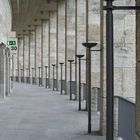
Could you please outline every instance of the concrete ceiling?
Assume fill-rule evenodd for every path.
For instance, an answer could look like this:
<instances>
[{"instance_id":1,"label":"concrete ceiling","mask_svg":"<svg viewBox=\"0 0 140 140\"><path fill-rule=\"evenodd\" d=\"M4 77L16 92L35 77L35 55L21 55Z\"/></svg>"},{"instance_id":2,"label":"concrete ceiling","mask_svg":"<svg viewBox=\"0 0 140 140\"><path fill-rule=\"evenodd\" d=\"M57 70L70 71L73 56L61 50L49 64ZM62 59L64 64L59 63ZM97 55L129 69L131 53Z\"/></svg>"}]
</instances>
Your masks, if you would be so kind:
<instances>
[{"instance_id":1,"label":"concrete ceiling","mask_svg":"<svg viewBox=\"0 0 140 140\"><path fill-rule=\"evenodd\" d=\"M16 31L16 32L17 35L22 34L27 34L28 32L28 30L34 30L35 25L40 25L41 23L41 19L47 20L48 18L49 20L49 12L52 11L50 12L56 11L57 7L56 0L10 0L10 2L12 10L12 31Z\"/></svg>"}]
</instances>

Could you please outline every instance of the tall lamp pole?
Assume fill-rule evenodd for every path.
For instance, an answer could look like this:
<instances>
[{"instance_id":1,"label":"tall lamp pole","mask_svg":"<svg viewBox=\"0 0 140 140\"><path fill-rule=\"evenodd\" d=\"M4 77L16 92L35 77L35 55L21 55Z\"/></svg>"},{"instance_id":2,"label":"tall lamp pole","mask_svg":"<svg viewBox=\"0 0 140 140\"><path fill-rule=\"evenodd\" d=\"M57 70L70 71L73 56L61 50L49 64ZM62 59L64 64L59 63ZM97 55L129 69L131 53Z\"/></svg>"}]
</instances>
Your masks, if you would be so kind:
<instances>
[{"instance_id":1,"label":"tall lamp pole","mask_svg":"<svg viewBox=\"0 0 140 140\"><path fill-rule=\"evenodd\" d=\"M79 55L77 54L76 56L79 60L79 112L81 109L81 58L85 56L83 55Z\"/></svg>"},{"instance_id":2,"label":"tall lamp pole","mask_svg":"<svg viewBox=\"0 0 140 140\"><path fill-rule=\"evenodd\" d=\"M83 43L83 47L84 45L87 49L87 72L86 70L87 74L87 89L88 103L88 133L91 133L91 48L96 46L98 44L96 43Z\"/></svg>"}]
</instances>

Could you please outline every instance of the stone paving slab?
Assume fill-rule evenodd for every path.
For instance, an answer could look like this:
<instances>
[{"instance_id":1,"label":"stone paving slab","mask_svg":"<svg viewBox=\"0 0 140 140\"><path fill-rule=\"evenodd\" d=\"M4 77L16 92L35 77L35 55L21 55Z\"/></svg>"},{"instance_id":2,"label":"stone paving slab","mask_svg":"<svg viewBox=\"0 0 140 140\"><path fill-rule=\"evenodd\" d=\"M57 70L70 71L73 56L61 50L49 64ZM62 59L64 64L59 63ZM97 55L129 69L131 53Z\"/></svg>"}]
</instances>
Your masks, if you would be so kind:
<instances>
[{"instance_id":1,"label":"stone paving slab","mask_svg":"<svg viewBox=\"0 0 140 140\"><path fill-rule=\"evenodd\" d=\"M30 85L22 84L18 84L16 83L12 94L7 98L3 100L0 100L0 140L105 140L105 138L100 136L88 135L87 132L87 112L79 112L77 108L78 108L78 101L69 101L69 96L65 95L62 95L58 92L53 92L52 90ZM92 113L93 119L92 117L94 123L93 128L94 131L98 130L99 126L99 113Z\"/></svg>"}]
</instances>

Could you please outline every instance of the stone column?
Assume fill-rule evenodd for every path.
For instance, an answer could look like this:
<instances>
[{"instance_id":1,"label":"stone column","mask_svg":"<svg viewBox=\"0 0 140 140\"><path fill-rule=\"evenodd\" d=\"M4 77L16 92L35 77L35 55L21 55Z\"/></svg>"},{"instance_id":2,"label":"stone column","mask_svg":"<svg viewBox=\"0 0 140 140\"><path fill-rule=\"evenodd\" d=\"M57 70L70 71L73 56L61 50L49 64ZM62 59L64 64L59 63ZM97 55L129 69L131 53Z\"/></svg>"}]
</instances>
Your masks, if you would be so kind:
<instances>
[{"instance_id":1,"label":"stone column","mask_svg":"<svg viewBox=\"0 0 140 140\"><path fill-rule=\"evenodd\" d=\"M51 48L50 43L50 23L51 25L50 20L50 13L49 11L49 15L48 28L48 87L51 88L51 71L50 73L51 68L50 55L50 46Z\"/></svg>"},{"instance_id":2,"label":"stone column","mask_svg":"<svg viewBox=\"0 0 140 140\"><path fill-rule=\"evenodd\" d=\"M21 70L23 67L23 59L22 61L23 57L23 36L19 38L18 41L18 46L19 60L19 82L21 82L21 77L22 73Z\"/></svg>"},{"instance_id":3,"label":"stone column","mask_svg":"<svg viewBox=\"0 0 140 140\"><path fill-rule=\"evenodd\" d=\"M25 80L25 35L23 33L23 84Z\"/></svg>"},{"instance_id":4,"label":"stone column","mask_svg":"<svg viewBox=\"0 0 140 140\"><path fill-rule=\"evenodd\" d=\"M57 28L57 23L56 25L57 20L56 19L57 11L53 11L55 12L50 12L50 64L51 62L50 69L51 71L50 72L51 76L50 74L51 78L50 76L51 80L51 86L53 82L52 83L53 75L53 69L52 64L55 64L56 65L57 60L56 59L56 51L57 53L56 46L57 46L56 42L57 40L56 36L57 32L56 34ZM55 66L54 79L56 80L56 68Z\"/></svg>"},{"instance_id":5,"label":"stone column","mask_svg":"<svg viewBox=\"0 0 140 140\"><path fill-rule=\"evenodd\" d=\"M89 16L88 18L89 14L89 9L88 11L89 7L89 0L86 0L86 41L88 44L89 36L88 32L89 28ZM86 71L85 69L86 73L86 85L88 82L88 77L87 70L88 72L87 58L88 54L88 50L86 47ZM87 84L86 87L86 101L85 110L87 110L88 102L87 88Z\"/></svg>"},{"instance_id":6,"label":"stone column","mask_svg":"<svg viewBox=\"0 0 140 140\"><path fill-rule=\"evenodd\" d=\"M35 30L31 30L31 32L30 32L30 78L31 78L31 81L30 81L31 84L33 82L32 80L32 76L35 76ZM32 70L32 68L34 69ZM34 72L32 73L32 72ZM35 82L35 81L34 82Z\"/></svg>"},{"instance_id":7,"label":"stone column","mask_svg":"<svg viewBox=\"0 0 140 140\"><path fill-rule=\"evenodd\" d=\"M78 7L77 0L75 0L75 85L76 83L75 87L75 91L76 89L75 94L75 100L77 100L77 91L78 93L77 84L78 84L77 81L77 57L76 59L77 51L77 7L78 9L77 5Z\"/></svg>"},{"instance_id":8,"label":"stone column","mask_svg":"<svg viewBox=\"0 0 140 140\"><path fill-rule=\"evenodd\" d=\"M67 56L67 0L65 0L65 94L67 94L67 89L68 91L67 86L67 59L68 61Z\"/></svg>"},{"instance_id":9,"label":"stone column","mask_svg":"<svg viewBox=\"0 0 140 140\"><path fill-rule=\"evenodd\" d=\"M59 62L58 58L59 60L58 55L58 48L59 50L58 45L58 41L59 43L58 36L59 35L58 32L59 26L58 22L59 18L58 13L59 15L58 11L59 13L58 6L58 2L60 1L57 0L56 4L57 2L56 6L57 5L56 21L56 90L57 92L59 87L58 86L59 79L58 78L58 66Z\"/></svg>"},{"instance_id":10,"label":"stone column","mask_svg":"<svg viewBox=\"0 0 140 140\"><path fill-rule=\"evenodd\" d=\"M6 96L8 96L10 92L10 52L9 48L6 48L5 54L6 56L6 66L4 67L6 67L5 71L6 75Z\"/></svg>"},{"instance_id":11,"label":"stone column","mask_svg":"<svg viewBox=\"0 0 140 140\"><path fill-rule=\"evenodd\" d=\"M42 26L38 25L36 27L36 66L37 78L37 82L39 85L39 71L38 67L41 67L41 47L42 47L41 44L41 27ZM43 68L41 68L41 69L42 69Z\"/></svg>"},{"instance_id":12,"label":"stone column","mask_svg":"<svg viewBox=\"0 0 140 140\"><path fill-rule=\"evenodd\" d=\"M20 66L19 60L20 62L19 57L19 50L20 46L19 48L20 44L19 46L20 42L20 37L18 37L18 45L17 43L18 47L17 58L17 63L18 75L17 74L18 78L18 82L19 82L20 72L20 67L19 64Z\"/></svg>"},{"instance_id":13,"label":"stone column","mask_svg":"<svg viewBox=\"0 0 140 140\"><path fill-rule=\"evenodd\" d=\"M30 50L29 47L30 49L29 44L29 31L27 35L26 33L24 36L24 75L25 73L24 78L25 83L30 82L28 81L29 77L28 79L29 75L29 61L30 59L29 58Z\"/></svg>"},{"instance_id":14,"label":"stone column","mask_svg":"<svg viewBox=\"0 0 140 140\"><path fill-rule=\"evenodd\" d=\"M137 38L136 43L136 63L137 61L136 66L136 140L140 140L140 12L138 11L137 10L136 21L136 40ZM140 0L137 0L137 5L140 6Z\"/></svg>"},{"instance_id":15,"label":"stone column","mask_svg":"<svg viewBox=\"0 0 140 140\"><path fill-rule=\"evenodd\" d=\"M58 38L58 59L59 61L57 62L61 63L65 63L65 51L66 47L65 42L65 29L66 31L65 26L65 21L67 18L65 20L66 15L65 14L65 2L67 1L62 0L64 1L61 1L59 0L58 7L58 20L59 18L58 23L58 35L59 33ZM60 91L61 87L61 79L60 81L61 77L61 67L59 63L58 68L59 68L58 71L58 76L59 82L58 87L60 88L58 88ZM65 71L65 67L64 66L62 71L63 75L63 81L65 78L65 73L64 75Z\"/></svg>"},{"instance_id":16,"label":"stone column","mask_svg":"<svg viewBox=\"0 0 140 140\"><path fill-rule=\"evenodd\" d=\"M29 29L29 36L28 34L29 39L28 46L29 47L28 54L29 52L28 57L28 62L29 76L29 84L31 80L31 57L30 59L31 53L31 31Z\"/></svg>"},{"instance_id":17,"label":"stone column","mask_svg":"<svg viewBox=\"0 0 140 140\"><path fill-rule=\"evenodd\" d=\"M44 69L43 67L44 71L43 76L46 77L46 71L45 66L48 66L48 20L44 20L43 25L43 61ZM43 81L44 87L46 84L46 82L45 77Z\"/></svg>"},{"instance_id":18,"label":"stone column","mask_svg":"<svg viewBox=\"0 0 140 140\"><path fill-rule=\"evenodd\" d=\"M106 102L105 87L106 87L105 82L105 53L104 49L105 51L104 46L104 13L103 8L104 0L100 0L100 45L102 52L101 50L100 59L100 82L101 98L102 102L101 103L100 120L100 133L103 135L107 134L106 133Z\"/></svg>"},{"instance_id":19,"label":"stone column","mask_svg":"<svg viewBox=\"0 0 140 140\"><path fill-rule=\"evenodd\" d=\"M44 47L43 44L44 38L43 33L44 27L43 29L43 24L44 22L42 18L41 23L41 86L43 86L43 71L44 67L43 60L44 59L43 54Z\"/></svg>"},{"instance_id":20,"label":"stone column","mask_svg":"<svg viewBox=\"0 0 140 140\"><path fill-rule=\"evenodd\" d=\"M36 37L37 39L36 34L37 34L36 31L36 24L35 27L35 41L34 39L35 43L34 56L34 62L35 74L35 86L37 83L37 68L36 55Z\"/></svg>"},{"instance_id":21,"label":"stone column","mask_svg":"<svg viewBox=\"0 0 140 140\"><path fill-rule=\"evenodd\" d=\"M76 39L75 37L75 33L76 29L75 25L77 22L75 20L77 14L75 14L75 11L77 11L75 7L75 0L67 0L67 60L75 60L75 50L76 52L75 48L76 50L75 44L77 44L75 40ZM76 68L74 67L77 65L73 64L72 67L72 79L75 83L75 79L77 76L75 74L76 70L75 72ZM68 72L67 76L69 82L69 75L70 67L71 66L67 65L67 74Z\"/></svg>"},{"instance_id":22,"label":"stone column","mask_svg":"<svg viewBox=\"0 0 140 140\"><path fill-rule=\"evenodd\" d=\"M5 69L5 47L3 43L1 43L0 46L0 98L4 98L5 97L6 89L5 84L6 86L6 79L5 74L6 76Z\"/></svg>"},{"instance_id":23,"label":"stone column","mask_svg":"<svg viewBox=\"0 0 140 140\"><path fill-rule=\"evenodd\" d=\"M99 88L95 87L92 88L91 97L91 108L93 112L97 112L98 110L98 97L99 95L97 94L101 94L99 92Z\"/></svg>"}]
</instances>

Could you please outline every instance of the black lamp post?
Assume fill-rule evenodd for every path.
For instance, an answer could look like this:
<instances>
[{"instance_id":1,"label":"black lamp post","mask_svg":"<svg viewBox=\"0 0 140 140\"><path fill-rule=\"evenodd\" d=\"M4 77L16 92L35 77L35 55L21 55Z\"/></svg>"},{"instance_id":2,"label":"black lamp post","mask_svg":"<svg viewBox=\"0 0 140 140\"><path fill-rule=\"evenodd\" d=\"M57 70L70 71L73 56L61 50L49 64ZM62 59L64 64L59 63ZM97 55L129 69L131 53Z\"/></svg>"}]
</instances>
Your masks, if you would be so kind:
<instances>
[{"instance_id":1,"label":"black lamp post","mask_svg":"<svg viewBox=\"0 0 140 140\"><path fill-rule=\"evenodd\" d=\"M70 100L72 100L72 84L71 86L72 78L72 62L74 62L74 60L68 60L68 61L70 64Z\"/></svg>"},{"instance_id":2,"label":"black lamp post","mask_svg":"<svg viewBox=\"0 0 140 140\"><path fill-rule=\"evenodd\" d=\"M61 66L61 96L63 93L62 84L63 80L62 82L63 76L63 64L65 63L59 63Z\"/></svg>"},{"instance_id":3,"label":"black lamp post","mask_svg":"<svg viewBox=\"0 0 140 140\"><path fill-rule=\"evenodd\" d=\"M54 90L54 69L56 65L54 64L52 64L53 68L53 92Z\"/></svg>"},{"instance_id":4,"label":"black lamp post","mask_svg":"<svg viewBox=\"0 0 140 140\"><path fill-rule=\"evenodd\" d=\"M88 103L88 133L91 133L91 48L96 46L98 44L96 43L83 43L83 47L84 45L87 49L87 67L88 65L87 70L87 80L88 78L87 83L87 89Z\"/></svg>"},{"instance_id":5,"label":"black lamp post","mask_svg":"<svg viewBox=\"0 0 140 140\"><path fill-rule=\"evenodd\" d=\"M45 66L46 78L46 89L48 86L48 79L47 81L48 73L48 66Z\"/></svg>"},{"instance_id":6,"label":"black lamp post","mask_svg":"<svg viewBox=\"0 0 140 140\"><path fill-rule=\"evenodd\" d=\"M79 112L81 109L81 58L85 56L83 55L76 55L76 56L79 60Z\"/></svg>"},{"instance_id":7,"label":"black lamp post","mask_svg":"<svg viewBox=\"0 0 140 140\"><path fill-rule=\"evenodd\" d=\"M40 78L41 74L41 67L38 67L39 71L39 86L41 86L41 76Z\"/></svg>"}]
</instances>

